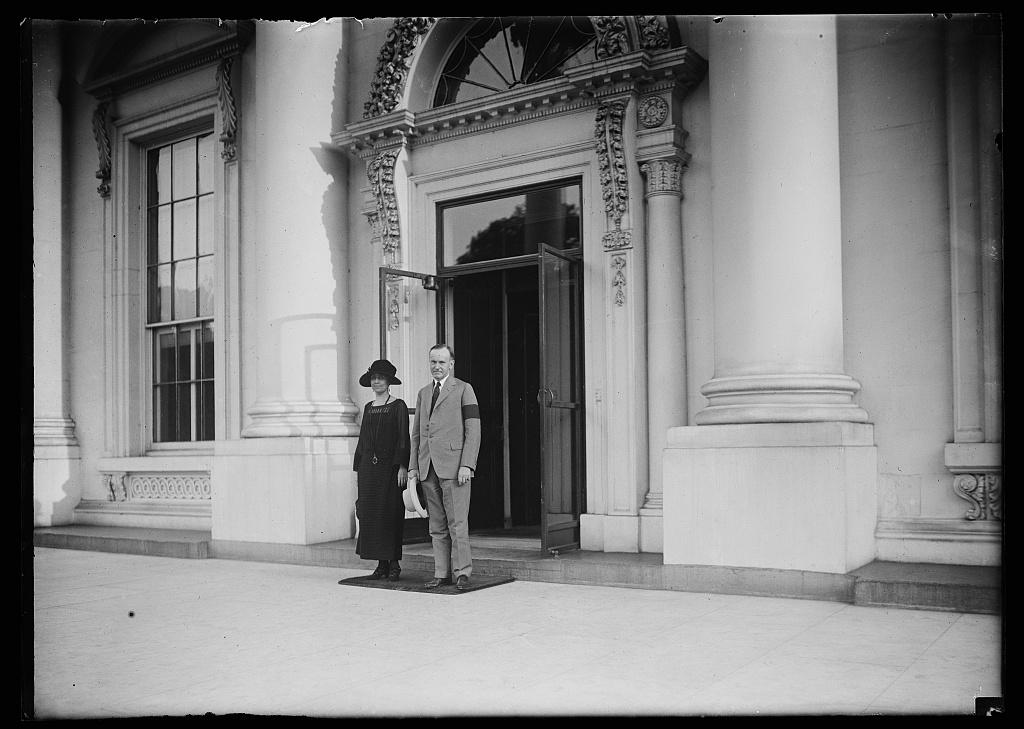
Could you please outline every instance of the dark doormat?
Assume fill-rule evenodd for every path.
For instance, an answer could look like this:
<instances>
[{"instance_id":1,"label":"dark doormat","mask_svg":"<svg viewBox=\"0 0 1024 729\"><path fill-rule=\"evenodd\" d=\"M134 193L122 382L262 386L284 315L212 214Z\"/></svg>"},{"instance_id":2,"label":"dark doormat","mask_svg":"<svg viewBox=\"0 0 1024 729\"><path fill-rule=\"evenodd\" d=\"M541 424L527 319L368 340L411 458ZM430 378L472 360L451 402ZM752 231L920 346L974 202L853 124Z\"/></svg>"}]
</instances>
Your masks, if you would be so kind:
<instances>
[{"instance_id":1,"label":"dark doormat","mask_svg":"<svg viewBox=\"0 0 1024 729\"><path fill-rule=\"evenodd\" d=\"M394 582L383 580L371 580L364 576L359 576L340 580L337 584L400 591L418 592L447 595L458 595L514 581L514 577L508 576L471 575L466 589L462 591L457 590L454 584L440 586L432 589L422 586L433 578L432 573L402 573L400 581Z\"/></svg>"}]
</instances>

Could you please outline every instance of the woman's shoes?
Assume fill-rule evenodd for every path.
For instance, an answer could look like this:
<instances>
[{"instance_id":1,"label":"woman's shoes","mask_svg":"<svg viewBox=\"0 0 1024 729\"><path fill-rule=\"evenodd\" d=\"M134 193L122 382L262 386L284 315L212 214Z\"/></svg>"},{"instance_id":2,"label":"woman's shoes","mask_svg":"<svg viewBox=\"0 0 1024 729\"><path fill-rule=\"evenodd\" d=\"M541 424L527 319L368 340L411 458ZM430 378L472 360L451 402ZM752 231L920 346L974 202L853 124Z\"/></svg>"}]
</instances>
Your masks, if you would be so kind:
<instances>
[{"instance_id":1,"label":"woman's shoes","mask_svg":"<svg viewBox=\"0 0 1024 729\"><path fill-rule=\"evenodd\" d=\"M399 577L401 572L401 568L398 561L394 561L390 563L389 573L388 571L387 580L390 581L395 582L399 581Z\"/></svg>"},{"instance_id":2,"label":"woman's shoes","mask_svg":"<svg viewBox=\"0 0 1024 729\"><path fill-rule=\"evenodd\" d=\"M368 575L366 579L377 580L389 577L390 562L381 560L372 574Z\"/></svg>"}]
</instances>

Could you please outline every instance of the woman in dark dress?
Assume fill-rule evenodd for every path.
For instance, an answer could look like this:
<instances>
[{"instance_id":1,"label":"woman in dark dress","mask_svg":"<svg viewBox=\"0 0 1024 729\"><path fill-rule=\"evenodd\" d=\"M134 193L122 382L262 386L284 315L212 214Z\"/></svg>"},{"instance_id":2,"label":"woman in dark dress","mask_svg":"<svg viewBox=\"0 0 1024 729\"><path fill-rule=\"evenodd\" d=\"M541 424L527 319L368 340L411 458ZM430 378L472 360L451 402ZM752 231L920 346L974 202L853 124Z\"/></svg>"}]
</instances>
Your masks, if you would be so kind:
<instances>
[{"instance_id":1,"label":"woman in dark dress","mask_svg":"<svg viewBox=\"0 0 1024 729\"><path fill-rule=\"evenodd\" d=\"M401 384L394 365L386 360L377 360L371 364L367 372L360 377L359 384L364 387L371 387L375 396L364 408L359 437L354 457L353 470L357 471L357 486L356 515L360 524L356 552L363 559L378 560L377 566L369 578L397 581L400 575L405 511L402 492L406 485L407 465L410 453L409 413L405 402L392 396L389 390L391 384Z\"/></svg>"}]
</instances>

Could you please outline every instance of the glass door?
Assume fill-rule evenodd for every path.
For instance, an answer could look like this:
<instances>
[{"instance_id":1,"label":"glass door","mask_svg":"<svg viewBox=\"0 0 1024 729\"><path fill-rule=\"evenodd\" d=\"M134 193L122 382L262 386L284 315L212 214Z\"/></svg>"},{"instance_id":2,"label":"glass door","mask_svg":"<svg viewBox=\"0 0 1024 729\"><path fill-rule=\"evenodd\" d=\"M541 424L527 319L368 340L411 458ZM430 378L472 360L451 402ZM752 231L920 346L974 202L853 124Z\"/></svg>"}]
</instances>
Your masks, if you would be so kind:
<instances>
[{"instance_id":1,"label":"glass door","mask_svg":"<svg viewBox=\"0 0 1024 729\"><path fill-rule=\"evenodd\" d=\"M583 430L581 319L580 248L560 249L542 242L539 257L540 375L541 382L537 397L541 413L541 530L542 548L554 553L579 547L579 517L581 506L583 463Z\"/></svg>"}]
</instances>

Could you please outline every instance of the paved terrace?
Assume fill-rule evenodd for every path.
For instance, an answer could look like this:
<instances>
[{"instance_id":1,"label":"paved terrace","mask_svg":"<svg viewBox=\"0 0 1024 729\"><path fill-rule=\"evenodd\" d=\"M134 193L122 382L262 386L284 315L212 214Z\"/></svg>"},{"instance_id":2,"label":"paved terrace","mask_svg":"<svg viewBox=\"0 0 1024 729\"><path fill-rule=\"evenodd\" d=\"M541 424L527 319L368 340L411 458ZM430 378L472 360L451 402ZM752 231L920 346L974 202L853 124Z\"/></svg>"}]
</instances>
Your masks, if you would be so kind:
<instances>
[{"instance_id":1,"label":"paved terrace","mask_svg":"<svg viewBox=\"0 0 1024 729\"><path fill-rule=\"evenodd\" d=\"M41 719L247 713L251 714L326 717L374 716L647 715L784 715L975 714L976 698L1002 696L1002 632L999 614L864 606L836 601L521 580L456 596L338 586L337 579L366 573L367 569L212 558L193 559L35 546L34 555L34 717Z\"/></svg>"}]
</instances>

